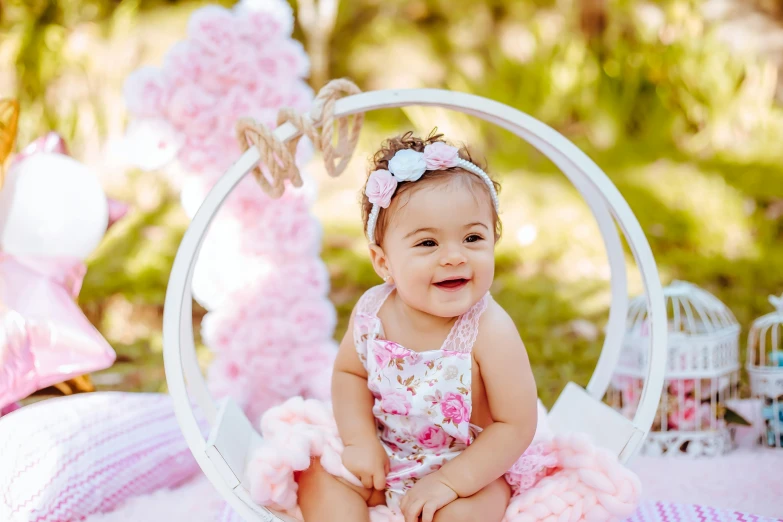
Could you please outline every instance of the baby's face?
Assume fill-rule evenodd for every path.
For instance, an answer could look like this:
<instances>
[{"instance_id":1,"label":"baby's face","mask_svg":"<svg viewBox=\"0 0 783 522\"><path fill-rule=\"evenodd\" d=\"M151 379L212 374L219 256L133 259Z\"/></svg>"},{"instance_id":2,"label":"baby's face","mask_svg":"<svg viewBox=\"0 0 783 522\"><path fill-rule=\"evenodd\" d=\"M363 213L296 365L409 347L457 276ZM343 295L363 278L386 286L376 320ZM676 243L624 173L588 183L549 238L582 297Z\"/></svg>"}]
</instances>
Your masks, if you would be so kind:
<instances>
[{"instance_id":1,"label":"baby's face","mask_svg":"<svg viewBox=\"0 0 783 522\"><path fill-rule=\"evenodd\" d=\"M383 249L399 295L409 306L429 314L441 317L455 317L465 313L489 290L494 276L494 226L491 201L486 191L472 190L463 182L434 184L399 196L390 209L393 213L383 239Z\"/></svg>"}]
</instances>

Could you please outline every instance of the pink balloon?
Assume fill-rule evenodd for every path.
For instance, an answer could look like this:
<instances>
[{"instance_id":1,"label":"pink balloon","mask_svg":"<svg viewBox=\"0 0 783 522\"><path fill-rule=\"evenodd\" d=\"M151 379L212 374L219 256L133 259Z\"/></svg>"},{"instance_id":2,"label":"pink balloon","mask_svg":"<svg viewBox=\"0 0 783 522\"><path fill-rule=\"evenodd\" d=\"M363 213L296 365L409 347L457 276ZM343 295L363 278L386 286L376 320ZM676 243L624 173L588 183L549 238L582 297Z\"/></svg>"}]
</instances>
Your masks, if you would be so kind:
<instances>
[{"instance_id":1,"label":"pink balloon","mask_svg":"<svg viewBox=\"0 0 783 522\"><path fill-rule=\"evenodd\" d=\"M26 158L37 153L57 153L70 156L66 142L58 133L51 131L43 136L38 138L29 144L20 152L13 157L12 164L14 164L22 161Z\"/></svg>"},{"instance_id":2,"label":"pink balloon","mask_svg":"<svg viewBox=\"0 0 783 522\"><path fill-rule=\"evenodd\" d=\"M82 313L75 300L79 293L86 268L82 260L33 257L16 257L0 252L0 409L39 390L77 376L110 367L117 358L114 350Z\"/></svg>"},{"instance_id":3,"label":"pink balloon","mask_svg":"<svg viewBox=\"0 0 783 522\"><path fill-rule=\"evenodd\" d=\"M109 228L128 213L130 207L127 203L107 197L108 206L109 212L109 218L107 230Z\"/></svg>"}]
</instances>

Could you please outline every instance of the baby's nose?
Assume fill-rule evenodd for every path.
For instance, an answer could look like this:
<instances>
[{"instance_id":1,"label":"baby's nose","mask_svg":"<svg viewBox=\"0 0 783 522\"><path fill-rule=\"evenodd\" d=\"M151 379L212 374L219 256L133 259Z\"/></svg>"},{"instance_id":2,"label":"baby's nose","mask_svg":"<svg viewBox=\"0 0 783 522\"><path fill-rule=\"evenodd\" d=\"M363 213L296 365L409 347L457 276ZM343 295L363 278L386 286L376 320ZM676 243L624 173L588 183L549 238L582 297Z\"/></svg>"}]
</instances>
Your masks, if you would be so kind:
<instances>
[{"instance_id":1,"label":"baby's nose","mask_svg":"<svg viewBox=\"0 0 783 522\"><path fill-rule=\"evenodd\" d=\"M458 265L466 262L465 256L461 249L457 248L451 248L446 251L441 259L441 265Z\"/></svg>"}]
</instances>

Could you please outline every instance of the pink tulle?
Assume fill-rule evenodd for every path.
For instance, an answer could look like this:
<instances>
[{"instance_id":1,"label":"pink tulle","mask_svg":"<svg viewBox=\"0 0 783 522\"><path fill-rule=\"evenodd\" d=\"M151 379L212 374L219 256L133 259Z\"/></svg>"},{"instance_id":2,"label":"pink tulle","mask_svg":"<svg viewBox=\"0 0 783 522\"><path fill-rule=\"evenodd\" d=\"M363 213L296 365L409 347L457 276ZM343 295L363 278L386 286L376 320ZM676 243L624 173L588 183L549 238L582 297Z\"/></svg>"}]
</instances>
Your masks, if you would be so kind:
<instances>
[{"instance_id":1,"label":"pink tulle","mask_svg":"<svg viewBox=\"0 0 783 522\"><path fill-rule=\"evenodd\" d=\"M540 415L536 440L506 475L506 480L512 485L513 493L503 522L565 521L574 522L611 522L623 520L632 514L639 502L641 489L638 477L619 463L615 456L591 443L586 435L551 436L544 415ZM342 445L329 403L295 397L266 411L260 422L263 443L252 455L247 469L251 496L255 502L298 518L296 474L308 468L312 457L318 457L323 467L330 473L358 485L357 479L341 464ZM403 522L402 516L385 506L371 509L371 522Z\"/></svg>"},{"instance_id":2,"label":"pink tulle","mask_svg":"<svg viewBox=\"0 0 783 522\"><path fill-rule=\"evenodd\" d=\"M232 396L254 422L269 407L295 395L323 398L329 397L331 368L337 349L332 337L336 321L335 309L328 299L329 275L319 256L321 245L321 225L312 213L306 192L289 186L281 199L273 199L264 193L252 176L245 177L233 191L214 220L202 246L193 281L194 298L209 311L202 324L203 339L214 355L207 377L210 389L216 397ZM315 95L304 79L309 71L309 60L301 44L292 38L293 12L284 0L260 2L241 1L230 9L210 4L193 12L187 24L187 39L176 44L167 52L162 68L144 67L129 75L123 91L130 114L137 120L155 122L165 143L176 143L171 157L157 154L162 160L152 163L158 168L171 159L187 174L182 182L182 202L188 215L193 216L207 193L241 153L234 128L241 117L251 117L273 128L278 110L286 106L306 113ZM149 158L158 140L150 140L147 133L130 133L136 157ZM295 158L301 166L312 156L312 144L302 139Z\"/></svg>"}]
</instances>

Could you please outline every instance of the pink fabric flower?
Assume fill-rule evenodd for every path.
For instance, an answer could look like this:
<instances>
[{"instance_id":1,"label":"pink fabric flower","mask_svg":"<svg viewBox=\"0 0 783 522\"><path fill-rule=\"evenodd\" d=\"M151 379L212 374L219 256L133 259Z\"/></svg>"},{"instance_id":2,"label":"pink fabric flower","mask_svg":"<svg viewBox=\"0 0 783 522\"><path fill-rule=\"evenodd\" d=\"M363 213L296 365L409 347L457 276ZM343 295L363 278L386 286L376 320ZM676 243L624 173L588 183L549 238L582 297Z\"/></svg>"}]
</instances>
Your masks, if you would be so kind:
<instances>
[{"instance_id":1,"label":"pink fabric flower","mask_svg":"<svg viewBox=\"0 0 783 522\"><path fill-rule=\"evenodd\" d=\"M318 299L300 299L290 307L288 317L296 339L300 342L314 342L326 335L331 336L336 324L336 312L334 307L326 297Z\"/></svg>"},{"instance_id":2,"label":"pink fabric flower","mask_svg":"<svg viewBox=\"0 0 783 522\"><path fill-rule=\"evenodd\" d=\"M240 407L246 407L253 389L252 376L247 370L247 360L243 353L239 358L230 353L218 353L207 368L207 380L210 393L217 398L230 397L235 400Z\"/></svg>"},{"instance_id":3,"label":"pink fabric flower","mask_svg":"<svg viewBox=\"0 0 783 522\"><path fill-rule=\"evenodd\" d=\"M176 42L166 54L164 58L163 70L162 71L169 83L173 86L177 87L187 84L200 82L204 74L208 72L204 66L205 64L202 58L206 52L206 48L201 43L190 40Z\"/></svg>"},{"instance_id":4,"label":"pink fabric flower","mask_svg":"<svg viewBox=\"0 0 783 522\"><path fill-rule=\"evenodd\" d=\"M456 425L469 420L470 415L470 411L465 403L462 395L452 392L448 392L444 396L440 404L442 415L448 420L452 422Z\"/></svg>"},{"instance_id":5,"label":"pink fabric flower","mask_svg":"<svg viewBox=\"0 0 783 522\"><path fill-rule=\"evenodd\" d=\"M249 252L267 256L278 259L286 259L294 257L314 257L320 253L322 231L320 222L310 212L303 198L299 197L289 197L272 200L264 206L262 219L247 229L244 239L244 248Z\"/></svg>"},{"instance_id":6,"label":"pink fabric flower","mask_svg":"<svg viewBox=\"0 0 783 522\"><path fill-rule=\"evenodd\" d=\"M709 403L704 403L698 404L693 399L689 398L676 408L669 412L667 418L668 428L683 431L689 431L708 428L710 426L712 415L712 410Z\"/></svg>"},{"instance_id":7,"label":"pink fabric flower","mask_svg":"<svg viewBox=\"0 0 783 522\"><path fill-rule=\"evenodd\" d=\"M202 136L210 135L211 131L214 131L217 120L218 99L201 87L195 84L186 84L173 92L167 108L170 121L177 127L191 135Z\"/></svg>"},{"instance_id":8,"label":"pink fabric flower","mask_svg":"<svg viewBox=\"0 0 783 522\"><path fill-rule=\"evenodd\" d=\"M260 46L267 45L272 41L289 37L292 33L293 27L293 10L287 2L281 1L277 2L257 1L251 2L238 2L234 9L240 18L237 29L243 37L255 43Z\"/></svg>"},{"instance_id":9,"label":"pink fabric flower","mask_svg":"<svg viewBox=\"0 0 783 522\"><path fill-rule=\"evenodd\" d=\"M283 264L268 274L263 284L263 291L275 296L275 298L286 304L292 304L299 301L306 301L315 300L327 295L329 288L329 274L325 264L319 257L306 257L301 260L297 259Z\"/></svg>"},{"instance_id":10,"label":"pink fabric flower","mask_svg":"<svg viewBox=\"0 0 783 522\"><path fill-rule=\"evenodd\" d=\"M331 380L333 367L338 349L337 343L330 338L320 342L300 344L296 346L295 350L299 358L299 374L301 378L300 387L302 395L306 398L313 398L324 401L329 401L331 393Z\"/></svg>"},{"instance_id":11,"label":"pink fabric flower","mask_svg":"<svg viewBox=\"0 0 783 522\"><path fill-rule=\"evenodd\" d=\"M443 142L435 142L425 147L423 154L428 170L438 170L445 169L456 166L459 159L458 149Z\"/></svg>"},{"instance_id":12,"label":"pink fabric flower","mask_svg":"<svg viewBox=\"0 0 783 522\"><path fill-rule=\"evenodd\" d=\"M386 366L391 362L403 359L410 353L407 349L395 342L383 340L380 340L372 344L376 361L381 366Z\"/></svg>"},{"instance_id":13,"label":"pink fabric flower","mask_svg":"<svg viewBox=\"0 0 783 522\"><path fill-rule=\"evenodd\" d=\"M686 396L691 393L695 390L695 380L691 379L678 379L676 380L672 380L669 384L669 393L678 397L681 395Z\"/></svg>"},{"instance_id":14,"label":"pink fabric flower","mask_svg":"<svg viewBox=\"0 0 783 522\"><path fill-rule=\"evenodd\" d=\"M420 433L418 435L418 442L422 447L430 449L440 449L445 448L448 444L448 435L439 426L429 426Z\"/></svg>"},{"instance_id":15,"label":"pink fabric flower","mask_svg":"<svg viewBox=\"0 0 783 522\"><path fill-rule=\"evenodd\" d=\"M223 95L235 86L247 90L247 96L251 97L265 81L264 77L257 68L255 57L258 53L249 47L251 46L243 42L234 43L230 50L216 54L208 54L200 59L208 73L202 76L199 84L210 92L219 95Z\"/></svg>"},{"instance_id":16,"label":"pink fabric flower","mask_svg":"<svg viewBox=\"0 0 783 522\"><path fill-rule=\"evenodd\" d=\"M302 80L297 80L287 89L283 93L283 102L284 106L291 107L296 110L304 112L309 110L315 95L311 86ZM304 137L300 142L300 145L306 141Z\"/></svg>"},{"instance_id":17,"label":"pink fabric flower","mask_svg":"<svg viewBox=\"0 0 783 522\"><path fill-rule=\"evenodd\" d=\"M235 21L233 13L222 6L208 5L193 12L188 22L187 29L188 37L204 45L210 53L217 53L224 49L229 49L238 42L239 35L235 28Z\"/></svg>"},{"instance_id":18,"label":"pink fabric flower","mask_svg":"<svg viewBox=\"0 0 783 522\"><path fill-rule=\"evenodd\" d=\"M369 177L366 187L365 192L370 203L379 205L382 208L388 208L398 183L396 179L388 170L381 169L373 172Z\"/></svg>"},{"instance_id":19,"label":"pink fabric flower","mask_svg":"<svg viewBox=\"0 0 783 522\"><path fill-rule=\"evenodd\" d=\"M251 117L255 119L259 119L261 109L257 107L252 95L253 90L244 87L240 85L233 85L224 91L222 96L218 103L219 107L218 124L216 130L225 136L230 136L234 137L237 120L243 117ZM256 192L262 192L257 188Z\"/></svg>"},{"instance_id":20,"label":"pink fabric flower","mask_svg":"<svg viewBox=\"0 0 783 522\"><path fill-rule=\"evenodd\" d=\"M309 61L306 53L301 43L295 40L282 40L275 43L274 47L265 48L255 62L256 68L268 85L279 85L279 81L285 81L293 75L297 77L307 77L309 73Z\"/></svg>"},{"instance_id":21,"label":"pink fabric flower","mask_svg":"<svg viewBox=\"0 0 783 522\"><path fill-rule=\"evenodd\" d=\"M408 415L411 409L411 405L406 396L398 391L391 391L384 394L381 403L381 409L386 413L396 415Z\"/></svg>"},{"instance_id":22,"label":"pink fabric flower","mask_svg":"<svg viewBox=\"0 0 783 522\"><path fill-rule=\"evenodd\" d=\"M230 219L234 220L244 229L248 229L255 226L264 219L264 210L272 199L261 189L253 176L246 176L232 192L228 197L224 205L225 211Z\"/></svg>"},{"instance_id":23,"label":"pink fabric flower","mask_svg":"<svg viewBox=\"0 0 783 522\"><path fill-rule=\"evenodd\" d=\"M150 67L142 67L129 74L123 86L123 92L128 110L138 116L155 117L160 115L167 105L171 94L169 85L160 70Z\"/></svg>"},{"instance_id":24,"label":"pink fabric flower","mask_svg":"<svg viewBox=\"0 0 783 522\"><path fill-rule=\"evenodd\" d=\"M374 346L373 354L377 365L380 367L388 366L391 360L390 355L388 351L384 349L382 345L378 343L375 343L370 346Z\"/></svg>"}]
</instances>

